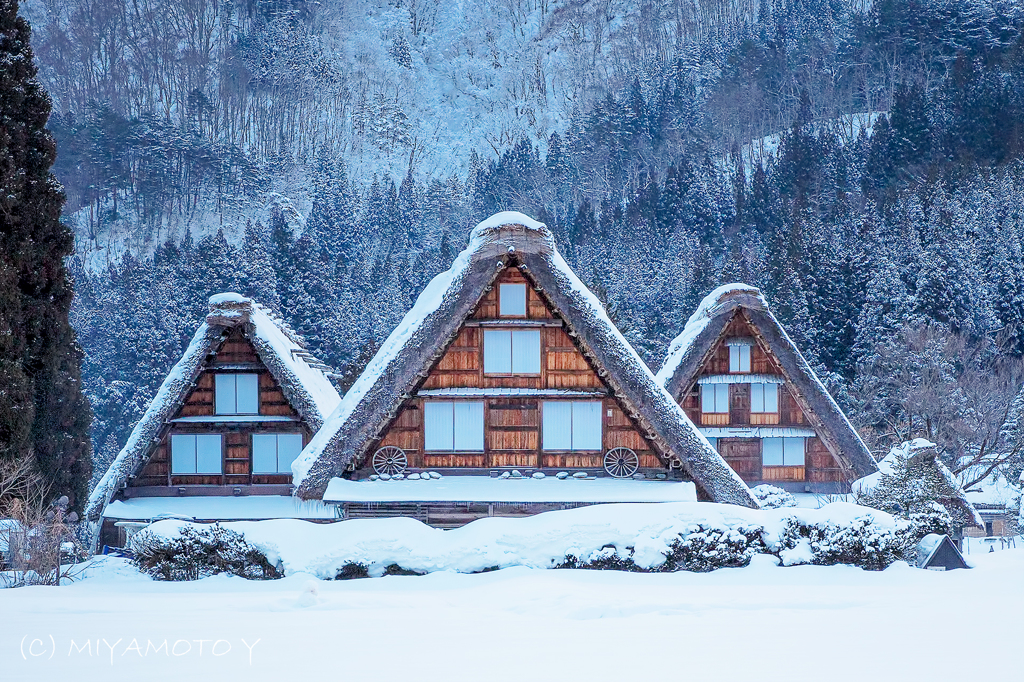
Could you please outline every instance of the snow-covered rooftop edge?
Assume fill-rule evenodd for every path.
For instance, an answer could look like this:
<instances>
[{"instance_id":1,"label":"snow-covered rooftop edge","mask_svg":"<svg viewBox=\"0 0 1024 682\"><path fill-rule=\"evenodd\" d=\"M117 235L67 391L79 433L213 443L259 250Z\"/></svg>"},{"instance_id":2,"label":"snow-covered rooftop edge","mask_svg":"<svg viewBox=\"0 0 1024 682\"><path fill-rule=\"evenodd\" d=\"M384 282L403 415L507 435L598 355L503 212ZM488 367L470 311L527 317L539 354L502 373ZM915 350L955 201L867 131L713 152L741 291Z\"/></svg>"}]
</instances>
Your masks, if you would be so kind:
<instances>
[{"instance_id":1,"label":"snow-covered rooftop edge","mask_svg":"<svg viewBox=\"0 0 1024 682\"><path fill-rule=\"evenodd\" d=\"M165 422L174 415L188 394L201 370L206 356L219 344L226 330L233 326L242 325L246 335L256 348L258 355L281 386L287 398L313 430L319 428L341 399L325 372L311 363L316 362L306 353L303 340L283 322L264 307L251 299L233 292L227 292L210 297L210 313L197 330L182 357L170 371L144 414L134 428L126 443L90 495L85 512L86 520L97 521L117 489L145 463L145 457Z\"/></svg>"},{"instance_id":2,"label":"snow-covered rooftop edge","mask_svg":"<svg viewBox=\"0 0 1024 682\"><path fill-rule=\"evenodd\" d=\"M761 297L761 293L757 288L741 283L733 283L720 286L715 289L704 298L690 317L681 333L670 343L667 357L662 366L656 374L657 381L662 385L666 385L695 341L706 328L724 299L735 294L747 294L753 296Z\"/></svg>"},{"instance_id":3,"label":"snow-covered rooftop edge","mask_svg":"<svg viewBox=\"0 0 1024 682\"><path fill-rule=\"evenodd\" d=\"M859 434L771 310L761 291L757 288L743 283L731 283L716 288L703 299L689 319L682 332L670 343L667 357L657 374L657 379L672 395L679 395L695 379L703 358L721 334L733 311L739 307L744 308L782 364L788 378L811 404L817 417L844 449L856 474L862 477L877 470L877 463Z\"/></svg>"},{"instance_id":4,"label":"snow-covered rooftop edge","mask_svg":"<svg viewBox=\"0 0 1024 682\"><path fill-rule=\"evenodd\" d=\"M751 506L757 506L744 483L705 440L609 318L598 298L582 283L558 252L552 235L544 224L517 212L501 212L478 224L471 232L468 245L455 260L451 268L435 277L418 297L416 303L390 335L325 424L292 465L299 496L321 497L331 479L341 473L339 466L360 457L416 382L419 374L444 348L510 257L515 257L561 312L569 326L592 351L608 372L608 381L621 391L665 438L686 469L711 494L719 493L721 500Z\"/></svg>"}]
</instances>

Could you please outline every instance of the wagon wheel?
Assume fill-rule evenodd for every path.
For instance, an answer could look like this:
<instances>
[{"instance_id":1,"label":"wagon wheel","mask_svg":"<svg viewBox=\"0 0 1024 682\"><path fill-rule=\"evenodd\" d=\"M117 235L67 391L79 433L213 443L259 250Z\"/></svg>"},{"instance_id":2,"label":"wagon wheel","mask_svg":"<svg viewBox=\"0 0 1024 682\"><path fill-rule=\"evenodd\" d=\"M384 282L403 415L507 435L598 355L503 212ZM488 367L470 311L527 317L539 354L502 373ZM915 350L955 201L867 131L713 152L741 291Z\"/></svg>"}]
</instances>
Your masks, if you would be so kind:
<instances>
[{"instance_id":1,"label":"wagon wheel","mask_svg":"<svg viewBox=\"0 0 1024 682\"><path fill-rule=\"evenodd\" d=\"M404 472L408 464L407 456L403 450L394 446L386 446L377 450L372 457L372 467L377 474L387 474L391 476Z\"/></svg>"},{"instance_id":2,"label":"wagon wheel","mask_svg":"<svg viewBox=\"0 0 1024 682\"><path fill-rule=\"evenodd\" d=\"M626 478L630 477L638 471L639 465L639 459L637 455L633 450L623 447L618 447L608 451L604 457L604 468L607 473L616 478Z\"/></svg>"}]
</instances>

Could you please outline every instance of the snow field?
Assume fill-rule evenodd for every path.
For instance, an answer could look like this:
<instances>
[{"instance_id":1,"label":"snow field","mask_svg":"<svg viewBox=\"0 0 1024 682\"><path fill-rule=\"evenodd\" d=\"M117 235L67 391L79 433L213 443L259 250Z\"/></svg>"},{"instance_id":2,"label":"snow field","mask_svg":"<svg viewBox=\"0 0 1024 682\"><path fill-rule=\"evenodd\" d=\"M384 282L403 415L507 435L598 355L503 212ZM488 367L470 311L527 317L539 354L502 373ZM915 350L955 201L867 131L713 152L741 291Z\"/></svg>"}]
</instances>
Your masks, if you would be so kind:
<instances>
[{"instance_id":1,"label":"snow field","mask_svg":"<svg viewBox=\"0 0 1024 682\"><path fill-rule=\"evenodd\" d=\"M275 581L250 581L220 575L193 583L158 583L139 575L121 559L101 558L82 581L60 588L35 587L0 591L0 664L5 682L48 679L245 680L323 679L388 681L393 680L705 680L810 681L915 680L944 681L1017 679L1020 662L1012 653L1020 631L1012 625L1024 608L1024 552L1021 548L977 558L977 569L940 573L918 570L899 563L879 573L844 566L777 568L769 557L756 558L750 567L704 573L647 574L517 568L476 575L443 572L421 577L391 576L375 580L321 581L302 574ZM985 623L985 639L963 639L963 629ZM86 639L101 646L101 655L74 652ZM176 654L150 651L166 639ZM35 639L37 656L19 653Z\"/></svg>"}]
</instances>

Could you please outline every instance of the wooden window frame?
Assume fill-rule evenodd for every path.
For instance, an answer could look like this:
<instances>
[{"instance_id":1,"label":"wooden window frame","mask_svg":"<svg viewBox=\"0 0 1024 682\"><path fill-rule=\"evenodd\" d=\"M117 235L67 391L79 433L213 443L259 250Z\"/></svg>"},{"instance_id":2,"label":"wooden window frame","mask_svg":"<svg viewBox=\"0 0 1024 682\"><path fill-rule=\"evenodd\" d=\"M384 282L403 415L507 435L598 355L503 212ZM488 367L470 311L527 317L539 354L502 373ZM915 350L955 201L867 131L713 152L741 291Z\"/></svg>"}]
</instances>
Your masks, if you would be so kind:
<instances>
[{"instance_id":1,"label":"wooden window frame","mask_svg":"<svg viewBox=\"0 0 1024 682\"><path fill-rule=\"evenodd\" d=\"M257 415L261 414L260 385L260 374L257 372L218 372L214 374L213 398L214 416L224 416ZM238 402L238 389L237 378L240 376L248 376L255 377L256 386L255 388L256 412L239 412L237 408ZM218 387L221 380L227 377L233 377L232 383L234 390L234 411L228 412L221 412L218 397L220 391Z\"/></svg>"},{"instance_id":2,"label":"wooden window frame","mask_svg":"<svg viewBox=\"0 0 1024 682\"><path fill-rule=\"evenodd\" d=\"M603 400L540 400L539 435L539 450L545 454L588 454L604 452L604 447L606 431L606 407ZM571 404L569 429L570 439L570 448L549 449L545 447L545 424L544 419L545 407L550 403ZM574 443L575 407L577 403L597 404L599 406L600 446L596 449L591 448L585 449L576 448Z\"/></svg>"},{"instance_id":3,"label":"wooden window frame","mask_svg":"<svg viewBox=\"0 0 1024 682\"><path fill-rule=\"evenodd\" d=\"M304 434L300 431L289 431L285 432L269 431L255 431L250 434L250 475L292 475L290 464L287 470L280 470L280 436L298 436L300 440L300 447L299 454L306 444ZM257 471L255 466L256 456L256 438L259 436L266 437L271 436L275 436L275 455L277 471Z\"/></svg>"},{"instance_id":4,"label":"wooden window frame","mask_svg":"<svg viewBox=\"0 0 1024 682\"><path fill-rule=\"evenodd\" d=\"M544 336L542 327L528 327L521 329L484 329L480 338L481 355L480 360L480 370L483 377L541 377L544 368L545 358ZM516 372L512 363L515 357L513 349L513 336L516 332L537 332L538 338L538 372ZM507 372L486 372L487 361L487 339L489 334L496 333L509 334L510 367L513 371Z\"/></svg>"},{"instance_id":5,"label":"wooden window frame","mask_svg":"<svg viewBox=\"0 0 1024 682\"><path fill-rule=\"evenodd\" d=\"M502 318L517 319L527 319L529 314L529 288L525 282L502 282L498 284L497 300L498 316ZM523 291L523 314L512 314L504 312L502 304L502 294L501 296L502 287L522 287Z\"/></svg>"},{"instance_id":6,"label":"wooden window frame","mask_svg":"<svg viewBox=\"0 0 1024 682\"><path fill-rule=\"evenodd\" d=\"M423 411L422 426L422 451L424 456L455 454L466 454L479 455L487 453L487 423L488 413L486 400L425 400L422 406ZM456 448L455 404L467 404L472 403L481 405L481 419L482 439L480 449L469 450ZM434 449L428 448L427 437L427 405L443 405L452 405L452 449Z\"/></svg>"},{"instance_id":7,"label":"wooden window frame","mask_svg":"<svg viewBox=\"0 0 1024 682\"><path fill-rule=\"evenodd\" d=\"M762 438L762 467L766 469L773 468L805 468L807 465L807 444L808 438L803 436L781 436L779 437ZM782 441L782 463L767 463L765 460L765 447L768 440L778 440ZM787 462L786 457L786 441L795 441L797 440L802 441L801 463L795 463L791 461Z\"/></svg>"},{"instance_id":8,"label":"wooden window frame","mask_svg":"<svg viewBox=\"0 0 1024 682\"><path fill-rule=\"evenodd\" d=\"M225 439L223 433L171 433L167 439L168 463L168 475L172 477L195 476L225 476ZM219 471L214 472L198 472L199 451L198 442L198 437L217 437L220 444ZM187 472L174 471L174 446L175 438L186 437L194 439L193 451L195 460L195 471Z\"/></svg>"},{"instance_id":9,"label":"wooden window frame","mask_svg":"<svg viewBox=\"0 0 1024 682\"><path fill-rule=\"evenodd\" d=\"M700 394L699 398L700 402L701 413L709 415L728 415L730 410L731 400L731 393L729 390L729 384L716 384L708 383L700 385ZM715 393L714 404L715 410L708 412L704 410L704 393L709 387L713 388ZM724 387L726 396L725 399L725 410L716 409L720 407L719 402L719 387Z\"/></svg>"},{"instance_id":10,"label":"wooden window frame","mask_svg":"<svg viewBox=\"0 0 1024 682\"><path fill-rule=\"evenodd\" d=\"M729 344L729 374L752 374L752 345L746 344ZM737 369L733 370L733 362L734 352L738 355L736 363ZM746 369L744 369L744 352L745 350Z\"/></svg>"}]
</instances>

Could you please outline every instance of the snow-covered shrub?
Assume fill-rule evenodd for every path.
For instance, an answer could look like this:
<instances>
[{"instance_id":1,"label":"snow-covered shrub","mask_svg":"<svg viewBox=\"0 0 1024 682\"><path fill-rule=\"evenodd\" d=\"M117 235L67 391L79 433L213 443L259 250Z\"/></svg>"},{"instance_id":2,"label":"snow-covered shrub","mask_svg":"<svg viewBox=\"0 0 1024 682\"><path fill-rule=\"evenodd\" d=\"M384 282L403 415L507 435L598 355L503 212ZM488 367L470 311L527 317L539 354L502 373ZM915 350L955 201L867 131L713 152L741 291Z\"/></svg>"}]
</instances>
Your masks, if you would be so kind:
<instances>
[{"instance_id":1,"label":"snow-covered shrub","mask_svg":"<svg viewBox=\"0 0 1024 682\"><path fill-rule=\"evenodd\" d=\"M910 514L909 523L905 531L913 541L915 545L928 534L940 534L952 535L955 527L953 519L947 509L941 504L933 501L930 505Z\"/></svg>"},{"instance_id":2,"label":"snow-covered shrub","mask_svg":"<svg viewBox=\"0 0 1024 682\"><path fill-rule=\"evenodd\" d=\"M797 502L793 495L784 489L774 486L765 484L751 488L751 492L760 505L762 509L775 509L787 507L797 507Z\"/></svg>"},{"instance_id":3,"label":"snow-covered shrub","mask_svg":"<svg viewBox=\"0 0 1024 682\"><path fill-rule=\"evenodd\" d=\"M582 559L573 554L567 554L564 560L553 568L560 569L566 568L575 569L614 570L633 572L646 572L647 570L637 565L632 558L632 552L628 550L624 557L614 546L608 546L590 554L586 559Z\"/></svg>"},{"instance_id":4,"label":"snow-covered shrub","mask_svg":"<svg viewBox=\"0 0 1024 682\"><path fill-rule=\"evenodd\" d=\"M811 563L818 565L848 564L871 570L882 570L895 561L905 558L906 546L906 536L902 532L878 526L870 516L862 516L845 523L826 523L807 524L794 517L787 519L777 550L784 564ZM793 559L806 556L805 560Z\"/></svg>"},{"instance_id":5,"label":"snow-covered shrub","mask_svg":"<svg viewBox=\"0 0 1024 682\"><path fill-rule=\"evenodd\" d=\"M360 562L349 562L342 566L335 576L335 580L344 580L364 578L369 578L368 565Z\"/></svg>"},{"instance_id":6,"label":"snow-covered shrub","mask_svg":"<svg viewBox=\"0 0 1024 682\"><path fill-rule=\"evenodd\" d=\"M227 573L249 579L275 579L283 576L261 551L249 545L241 534L215 523L207 527L184 526L176 537L165 538L143 530L134 537L131 546L133 554L132 562L141 571L158 580L179 581L196 580L221 573Z\"/></svg>"},{"instance_id":7,"label":"snow-covered shrub","mask_svg":"<svg viewBox=\"0 0 1024 682\"><path fill-rule=\"evenodd\" d=\"M661 571L673 571L684 570L704 572L726 567L740 567L748 565L753 555L760 553L769 553L763 538L764 528L756 525L748 525L726 528L698 525L690 527L671 544Z\"/></svg>"}]
</instances>

